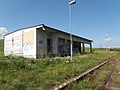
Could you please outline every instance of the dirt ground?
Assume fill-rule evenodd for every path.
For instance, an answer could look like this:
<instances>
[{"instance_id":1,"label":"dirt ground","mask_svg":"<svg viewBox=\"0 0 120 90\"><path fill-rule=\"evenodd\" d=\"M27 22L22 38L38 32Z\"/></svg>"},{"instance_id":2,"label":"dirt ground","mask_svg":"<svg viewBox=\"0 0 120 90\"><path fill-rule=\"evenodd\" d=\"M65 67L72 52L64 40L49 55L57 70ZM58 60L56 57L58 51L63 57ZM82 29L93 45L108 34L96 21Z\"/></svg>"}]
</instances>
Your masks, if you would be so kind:
<instances>
[{"instance_id":1,"label":"dirt ground","mask_svg":"<svg viewBox=\"0 0 120 90\"><path fill-rule=\"evenodd\" d=\"M106 86L106 90L120 90L120 56L118 59L117 57L115 69L114 70Z\"/></svg>"}]
</instances>

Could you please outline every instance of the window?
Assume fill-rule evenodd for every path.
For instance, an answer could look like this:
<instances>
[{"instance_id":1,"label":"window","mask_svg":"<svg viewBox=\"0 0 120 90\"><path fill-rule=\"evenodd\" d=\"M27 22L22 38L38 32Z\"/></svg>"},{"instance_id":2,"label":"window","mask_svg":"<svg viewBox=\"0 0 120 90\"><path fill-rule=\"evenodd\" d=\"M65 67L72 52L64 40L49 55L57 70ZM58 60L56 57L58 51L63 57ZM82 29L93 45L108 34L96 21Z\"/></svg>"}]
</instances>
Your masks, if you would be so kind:
<instances>
[{"instance_id":1,"label":"window","mask_svg":"<svg viewBox=\"0 0 120 90\"><path fill-rule=\"evenodd\" d=\"M63 38L58 38L58 42L61 43L65 43L65 39Z\"/></svg>"}]
</instances>

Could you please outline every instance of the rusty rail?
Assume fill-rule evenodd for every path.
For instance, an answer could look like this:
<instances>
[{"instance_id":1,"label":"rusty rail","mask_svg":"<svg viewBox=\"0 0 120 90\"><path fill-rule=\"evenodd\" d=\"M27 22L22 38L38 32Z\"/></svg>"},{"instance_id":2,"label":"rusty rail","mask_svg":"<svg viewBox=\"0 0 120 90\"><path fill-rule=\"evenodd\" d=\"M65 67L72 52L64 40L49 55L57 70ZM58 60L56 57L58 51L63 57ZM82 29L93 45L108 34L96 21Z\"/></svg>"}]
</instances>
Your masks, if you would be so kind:
<instances>
[{"instance_id":1,"label":"rusty rail","mask_svg":"<svg viewBox=\"0 0 120 90\"><path fill-rule=\"evenodd\" d=\"M105 79L101 87L100 86L100 90L104 90L105 87L111 76L116 66L114 66L108 75Z\"/></svg>"},{"instance_id":2,"label":"rusty rail","mask_svg":"<svg viewBox=\"0 0 120 90\"><path fill-rule=\"evenodd\" d=\"M60 90L67 86L68 84L76 81L85 76L91 72L99 68L108 62L110 61L108 60L92 68L81 74L80 75L73 78L57 86L52 87L50 90Z\"/></svg>"}]
</instances>

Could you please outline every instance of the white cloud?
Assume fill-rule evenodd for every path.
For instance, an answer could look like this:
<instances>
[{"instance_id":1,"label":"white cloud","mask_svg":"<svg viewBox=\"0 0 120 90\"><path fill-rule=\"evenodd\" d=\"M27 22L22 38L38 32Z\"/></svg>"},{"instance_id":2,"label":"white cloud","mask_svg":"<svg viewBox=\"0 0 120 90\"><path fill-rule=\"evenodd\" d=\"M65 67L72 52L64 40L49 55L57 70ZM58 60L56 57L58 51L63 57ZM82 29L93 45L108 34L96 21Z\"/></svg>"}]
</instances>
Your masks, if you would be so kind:
<instances>
[{"instance_id":1,"label":"white cloud","mask_svg":"<svg viewBox=\"0 0 120 90\"><path fill-rule=\"evenodd\" d=\"M8 33L8 30L4 27L0 27L0 39L3 39L3 36Z\"/></svg>"},{"instance_id":2,"label":"white cloud","mask_svg":"<svg viewBox=\"0 0 120 90\"><path fill-rule=\"evenodd\" d=\"M109 36L109 34L105 34L105 36Z\"/></svg>"},{"instance_id":3,"label":"white cloud","mask_svg":"<svg viewBox=\"0 0 120 90\"><path fill-rule=\"evenodd\" d=\"M113 38L109 38L111 37L104 39L104 41L109 42L110 42L114 39Z\"/></svg>"}]
</instances>

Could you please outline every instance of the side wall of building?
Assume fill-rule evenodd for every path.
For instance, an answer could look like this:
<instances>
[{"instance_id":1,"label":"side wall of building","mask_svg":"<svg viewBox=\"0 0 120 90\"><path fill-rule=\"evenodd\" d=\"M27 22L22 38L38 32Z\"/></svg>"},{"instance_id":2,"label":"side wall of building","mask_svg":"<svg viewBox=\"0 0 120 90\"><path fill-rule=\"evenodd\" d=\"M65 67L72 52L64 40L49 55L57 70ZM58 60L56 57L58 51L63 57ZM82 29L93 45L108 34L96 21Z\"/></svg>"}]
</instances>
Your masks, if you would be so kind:
<instances>
[{"instance_id":1,"label":"side wall of building","mask_svg":"<svg viewBox=\"0 0 120 90\"><path fill-rule=\"evenodd\" d=\"M46 30L42 30L40 27L38 30L37 28L37 41L36 39L37 43L36 41L37 45L37 58L44 57L46 57L46 55L51 55L49 54L56 55L57 55L57 43L56 34L52 32L47 32Z\"/></svg>"},{"instance_id":2,"label":"side wall of building","mask_svg":"<svg viewBox=\"0 0 120 90\"><path fill-rule=\"evenodd\" d=\"M36 31L37 33L36 39L37 37L36 42L37 40L36 44L37 43L36 45L37 49L36 53L37 51L37 58L38 58L42 57L47 54L47 38L46 40L47 36L46 38L46 32L41 29L40 29Z\"/></svg>"},{"instance_id":3,"label":"side wall of building","mask_svg":"<svg viewBox=\"0 0 120 90\"><path fill-rule=\"evenodd\" d=\"M30 28L25 30L24 29L23 36L23 53L24 57L33 58L37 59L36 58L36 28Z\"/></svg>"},{"instance_id":4,"label":"side wall of building","mask_svg":"<svg viewBox=\"0 0 120 90\"><path fill-rule=\"evenodd\" d=\"M25 29L17 31L16 31L5 36L4 39L4 54L5 56L12 55L22 56L30 58L36 58L36 29L34 28L27 28L29 29Z\"/></svg>"},{"instance_id":5,"label":"side wall of building","mask_svg":"<svg viewBox=\"0 0 120 90\"><path fill-rule=\"evenodd\" d=\"M13 50L12 49L13 44L12 41L12 34L10 34L4 37L4 55L6 56L11 55Z\"/></svg>"},{"instance_id":6,"label":"side wall of building","mask_svg":"<svg viewBox=\"0 0 120 90\"><path fill-rule=\"evenodd\" d=\"M56 33L57 38L62 38L70 40L70 35L69 35L65 33L60 32ZM83 43L90 44L91 42L83 39L79 37L73 36L72 37L73 41L79 42Z\"/></svg>"},{"instance_id":7,"label":"side wall of building","mask_svg":"<svg viewBox=\"0 0 120 90\"><path fill-rule=\"evenodd\" d=\"M45 29L44 31L42 28L38 28L40 29L37 29L36 34L37 32L37 37L36 41L37 45L36 44L37 49L36 54L37 52L37 58L44 57L45 57L50 54L54 55L58 55L61 56L61 54L65 55L64 53L66 53L66 55L71 55L70 54L70 42L69 43L66 41L70 41L70 36L71 35L61 32L46 28ZM79 52L82 52L80 51L81 47L81 43L83 43L90 44L91 42L75 36L73 36L73 41L78 43L77 44L77 45L73 45L74 47L73 51L74 50L76 46L77 46ZM64 43L60 43L59 39L64 39L65 41ZM73 44L75 44L74 42Z\"/></svg>"},{"instance_id":8,"label":"side wall of building","mask_svg":"<svg viewBox=\"0 0 120 90\"><path fill-rule=\"evenodd\" d=\"M58 43L57 43L58 48L57 48L57 53L59 55L60 52L65 53L64 55L70 55L70 43L71 41L70 41L70 35L68 34L60 32L56 33L56 35L57 36L56 39ZM73 41L73 54L74 52L80 52L81 53L82 51L81 51L81 48L82 48L81 44L89 44L90 45L91 44L91 41L86 40L79 37L76 37L76 36L72 36L72 41ZM60 41L58 40L60 38L65 40L65 43L60 44ZM59 48L59 46L61 47ZM64 44L62 45L62 44ZM69 42L68 41L69 41ZM64 50L63 49L64 49ZM62 51L63 50L63 51Z\"/></svg>"},{"instance_id":9,"label":"side wall of building","mask_svg":"<svg viewBox=\"0 0 120 90\"><path fill-rule=\"evenodd\" d=\"M4 54L5 56L12 55L16 55L23 56L28 58L32 58L37 59L35 58L46 57L48 55L57 55L62 56L62 54L66 56L69 55L70 55L70 35L61 31L55 30L51 28L40 26L34 26L36 27L32 27L24 29L19 30L9 34L5 36L4 41ZM91 52L92 50L92 46L91 41L73 35L73 51L81 52L81 44L82 42L83 50L84 52L84 44L90 44Z\"/></svg>"}]
</instances>

